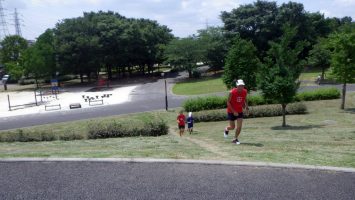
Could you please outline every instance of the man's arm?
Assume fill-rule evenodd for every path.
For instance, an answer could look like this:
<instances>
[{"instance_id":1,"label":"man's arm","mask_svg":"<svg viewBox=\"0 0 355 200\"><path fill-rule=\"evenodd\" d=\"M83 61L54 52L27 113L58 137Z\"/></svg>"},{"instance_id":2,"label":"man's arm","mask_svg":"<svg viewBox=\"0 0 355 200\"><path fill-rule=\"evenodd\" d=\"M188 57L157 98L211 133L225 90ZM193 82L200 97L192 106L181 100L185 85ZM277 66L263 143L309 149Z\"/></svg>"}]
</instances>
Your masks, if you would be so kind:
<instances>
[{"instance_id":1,"label":"man's arm","mask_svg":"<svg viewBox=\"0 0 355 200\"><path fill-rule=\"evenodd\" d=\"M249 109L247 101L247 97L246 96L243 108L246 110L246 115L249 115Z\"/></svg>"}]
</instances>

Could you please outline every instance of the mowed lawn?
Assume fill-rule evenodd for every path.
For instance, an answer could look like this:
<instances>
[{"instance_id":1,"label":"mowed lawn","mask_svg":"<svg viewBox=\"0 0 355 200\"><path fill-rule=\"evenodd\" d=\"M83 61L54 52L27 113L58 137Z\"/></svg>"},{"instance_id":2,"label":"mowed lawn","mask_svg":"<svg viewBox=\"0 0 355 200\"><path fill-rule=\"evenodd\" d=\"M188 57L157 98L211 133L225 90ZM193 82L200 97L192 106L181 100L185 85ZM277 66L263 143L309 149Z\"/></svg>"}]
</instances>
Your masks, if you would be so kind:
<instances>
[{"instance_id":1,"label":"mowed lawn","mask_svg":"<svg viewBox=\"0 0 355 200\"><path fill-rule=\"evenodd\" d=\"M216 78L217 77L204 77L206 78L195 79L184 82L181 82L174 85L173 89L173 93L177 95L195 95L212 93L228 91L225 85L220 77Z\"/></svg>"},{"instance_id":2,"label":"mowed lawn","mask_svg":"<svg viewBox=\"0 0 355 200\"><path fill-rule=\"evenodd\" d=\"M207 94L211 93L224 92L228 91L221 77L202 77L204 78L197 79L193 79L182 82L176 83L173 87L173 93L177 95L192 95ZM301 73L299 80L301 81L301 86L304 86L317 85L315 81L317 77L322 73L318 71L310 71L312 72L307 72Z\"/></svg>"},{"instance_id":3,"label":"mowed lawn","mask_svg":"<svg viewBox=\"0 0 355 200\"><path fill-rule=\"evenodd\" d=\"M243 128L240 138L242 145L231 144L232 137L224 140L223 129L228 122L195 123L195 132L190 136L187 132L181 139L178 135L176 124L176 116L179 109L167 112L161 111L96 119L100 120L109 120L116 119L126 121L138 118L148 119L152 115L159 115L168 121L170 128L170 134L158 137L141 137L67 141L39 142L28 142L0 143L0 158L19 157L64 157L123 158L162 158L185 159L198 159L244 161L257 161L279 163L288 163L345 167L355 167L355 93L347 93L346 110L340 110L340 100L333 100L306 102L310 114L286 116L288 127L281 128L282 118L277 117L245 119ZM85 125L91 121L84 120L82 121L34 127L30 129L46 130L50 127L55 129L59 132L70 130L85 132Z\"/></svg>"}]
</instances>

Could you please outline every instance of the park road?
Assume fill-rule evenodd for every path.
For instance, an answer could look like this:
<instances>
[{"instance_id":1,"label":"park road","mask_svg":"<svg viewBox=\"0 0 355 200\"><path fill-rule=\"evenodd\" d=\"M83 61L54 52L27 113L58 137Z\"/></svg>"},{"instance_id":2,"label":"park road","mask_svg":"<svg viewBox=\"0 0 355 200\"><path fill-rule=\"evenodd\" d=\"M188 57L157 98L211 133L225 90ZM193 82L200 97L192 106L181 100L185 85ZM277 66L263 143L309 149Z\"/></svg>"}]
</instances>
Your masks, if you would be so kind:
<instances>
[{"instance_id":1,"label":"park road","mask_svg":"<svg viewBox=\"0 0 355 200\"><path fill-rule=\"evenodd\" d=\"M173 163L145 163L123 162L77 162L73 161L41 162L0 162L0 199L81 199L85 200L92 199L152 199L156 200L177 199L201 199L205 200L228 199L270 199L274 200L297 199L326 199L353 200L355 196L355 173L317 170L264 167L195 164Z\"/></svg>"}]
</instances>

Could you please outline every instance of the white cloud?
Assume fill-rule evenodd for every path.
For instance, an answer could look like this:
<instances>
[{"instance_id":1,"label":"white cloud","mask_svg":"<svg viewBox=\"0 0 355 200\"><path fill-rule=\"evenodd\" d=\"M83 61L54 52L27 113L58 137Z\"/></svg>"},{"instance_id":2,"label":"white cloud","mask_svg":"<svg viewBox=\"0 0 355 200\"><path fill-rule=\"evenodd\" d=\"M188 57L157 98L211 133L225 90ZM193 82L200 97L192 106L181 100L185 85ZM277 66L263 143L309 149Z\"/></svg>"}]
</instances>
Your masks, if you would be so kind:
<instances>
[{"instance_id":1,"label":"white cloud","mask_svg":"<svg viewBox=\"0 0 355 200\"><path fill-rule=\"evenodd\" d=\"M98 5L104 1L102 0L31 0L31 4L33 5L42 6L68 6L85 5Z\"/></svg>"},{"instance_id":2,"label":"white cloud","mask_svg":"<svg viewBox=\"0 0 355 200\"><path fill-rule=\"evenodd\" d=\"M335 2L343 6L346 6L355 5L355 0L335 0Z\"/></svg>"}]
</instances>

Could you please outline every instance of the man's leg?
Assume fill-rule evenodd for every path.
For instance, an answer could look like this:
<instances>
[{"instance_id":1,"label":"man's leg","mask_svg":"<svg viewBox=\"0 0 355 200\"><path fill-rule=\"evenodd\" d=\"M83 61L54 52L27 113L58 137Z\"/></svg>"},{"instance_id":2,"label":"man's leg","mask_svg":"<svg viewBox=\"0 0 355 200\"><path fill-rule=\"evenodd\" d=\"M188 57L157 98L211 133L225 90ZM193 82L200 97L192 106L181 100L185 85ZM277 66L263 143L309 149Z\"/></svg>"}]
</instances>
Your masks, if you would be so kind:
<instances>
[{"instance_id":1,"label":"man's leg","mask_svg":"<svg viewBox=\"0 0 355 200\"><path fill-rule=\"evenodd\" d=\"M229 120L229 126L225 127L224 134L224 136L226 139L229 133L229 130L233 130L235 127L235 121L233 121Z\"/></svg>"}]
</instances>

